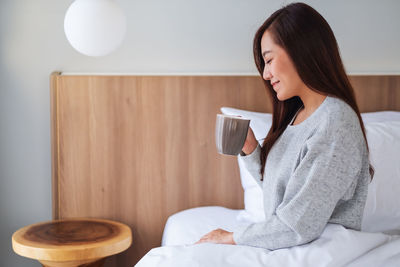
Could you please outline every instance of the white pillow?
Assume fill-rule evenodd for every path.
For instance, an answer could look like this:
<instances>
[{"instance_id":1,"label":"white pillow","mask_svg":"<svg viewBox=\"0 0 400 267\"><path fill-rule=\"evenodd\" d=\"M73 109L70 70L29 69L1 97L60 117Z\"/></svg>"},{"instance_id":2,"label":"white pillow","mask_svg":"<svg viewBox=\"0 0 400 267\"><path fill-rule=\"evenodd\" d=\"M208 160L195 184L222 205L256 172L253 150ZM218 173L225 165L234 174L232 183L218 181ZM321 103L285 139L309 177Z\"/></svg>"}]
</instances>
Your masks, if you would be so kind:
<instances>
[{"instance_id":1,"label":"white pillow","mask_svg":"<svg viewBox=\"0 0 400 267\"><path fill-rule=\"evenodd\" d=\"M244 190L244 203L245 209L238 214L238 220L258 222L265 220L265 217L263 203L263 194L261 189L251 175L244 166L242 160L238 156L238 162L242 186ZM267 135L272 123L272 114L268 113L264 113L254 112L232 108L226 107L222 107L221 112L228 115L241 116L250 120L250 126L254 133L256 138L262 146L263 140Z\"/></svg>"},{"instance_id":2,"label":"white pillow","mask_svg":"<svg viewBox=\"0 0 400 267\"><path fill-rule=\"evenodd\" d=\"M364 123L376 122L395 121L400 121L400 112L396 111L382 111L378 112L375 112L361 113L362 118Z\"/></svg>"},{"instance_id":3,"label":"white pillow","mask_svg":"<svg viewBox=\"0 0 400 267\"><path fill-rule=\"evenodd\" d=\"M370 161L375 170L375 174L372 181L369 185L367 201L363 216L362 230L373 232L380 232L385 231L389 232L396 229L400 231L400 207L399 203L400 185L400 121L392 121L390 122L381 122L365 123L366 131L370 152Z\"/></svg>"},{"instance_id":4,"label":"white pillow","mask_svg":"<svg viewBox=\"0 0 400 267\"><path fill-rule=\"evenodd\" d=\"M362 117L365 124L370 151L370 159L375 171L374 181L369 186L368 196L364 215L362 229L366 231L389 231L395 229L400 229L400 205L397 204L397 195L400 194L400 147L400 112L388 111L381 112L361 113ZM256 222L265 220L262 195L262 191L251 175L247 170L238 156L241 181L244 191L244 202L245 210L238 214L238 219ZM263 113L255 112L225 107L221 108L222 113L229 115L238 115L250 119L250 126L254 133L257 140L261 143L267 134L272 123L272 115L268 113Z\"/></svg>"}]
</instances>

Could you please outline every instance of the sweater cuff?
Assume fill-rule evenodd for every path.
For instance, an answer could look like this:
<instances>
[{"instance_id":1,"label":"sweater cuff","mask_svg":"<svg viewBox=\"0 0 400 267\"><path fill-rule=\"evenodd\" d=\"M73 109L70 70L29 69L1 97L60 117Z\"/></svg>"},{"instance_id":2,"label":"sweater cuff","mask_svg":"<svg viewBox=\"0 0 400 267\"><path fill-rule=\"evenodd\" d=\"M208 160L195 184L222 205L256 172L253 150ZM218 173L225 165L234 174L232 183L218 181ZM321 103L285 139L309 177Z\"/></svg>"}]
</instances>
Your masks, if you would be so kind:
<instances>
[{"instance_id":1,"label":"sweater cuff","mask_svg":"<svg viewBox=\"0 0 400 267\"><path fill-rule=\"evenodd\" d=\"M242 226L238 226L233 233L233 239L237 246L238 245L245 245L242 242L241 237L245 231L246 231L249 226L250 225L244 225Z\"/></svg>"},{"instance_id":2,"label":"sweater cuff","mask_svg":"<svg viewBox=\"0 0 400 267\"><path fill-rule=\"evenodd\" d=\"M253 151L251 154L249 154L242 156L240 153L239 156L240 157L245 161L250 161L259 160L259 156L261 152L261 147L258 143L257 146Z\"/></svg>"},{"instance_id":3,"label":"sweater cuff","mask_svg":"<svg viewBox=\"0 0 400 267\"><path fill-rule=\"evenodd\" d=\"M251 154L244 156L238 156L241 161L243 162L244 166L250 174L257 182L261 187L261 176L260 171L261 165L260 160L261 146L258 144L257 146Z\"/></svg>"}]
</instances>

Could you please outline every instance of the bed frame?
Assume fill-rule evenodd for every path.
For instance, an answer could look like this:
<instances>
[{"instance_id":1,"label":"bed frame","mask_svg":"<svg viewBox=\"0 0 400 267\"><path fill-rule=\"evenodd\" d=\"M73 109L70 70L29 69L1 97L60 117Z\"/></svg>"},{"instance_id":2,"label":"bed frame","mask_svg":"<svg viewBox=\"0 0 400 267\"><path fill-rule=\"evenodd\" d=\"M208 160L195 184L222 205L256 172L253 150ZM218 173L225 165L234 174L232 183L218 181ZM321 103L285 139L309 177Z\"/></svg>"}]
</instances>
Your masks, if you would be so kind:
<instances>
[{"instance_id":1,"label":"bed frame","mask_svg":"<svg viewBox=\"0 0 400 267\"><path fill-rule=\"evenodd\" d=\"M216 205L234 209L243 209L243 192L240 182L236 158L218 154L215 147L214 134L216 113L220 113L220 107L227 106L262 112L272 112L260 76L168 76L66 75L56 72L51 75L51 110L53 218L92 217L117 220L129 225L133 232L133 245L125 252L108 260L106 266L132 266L153 247L160 246L163 228L168 216L185 209L201 206ZM386 110L400 110L400 76L350 76L360 109L363 112Z\"/></svg>"}]
</instances>

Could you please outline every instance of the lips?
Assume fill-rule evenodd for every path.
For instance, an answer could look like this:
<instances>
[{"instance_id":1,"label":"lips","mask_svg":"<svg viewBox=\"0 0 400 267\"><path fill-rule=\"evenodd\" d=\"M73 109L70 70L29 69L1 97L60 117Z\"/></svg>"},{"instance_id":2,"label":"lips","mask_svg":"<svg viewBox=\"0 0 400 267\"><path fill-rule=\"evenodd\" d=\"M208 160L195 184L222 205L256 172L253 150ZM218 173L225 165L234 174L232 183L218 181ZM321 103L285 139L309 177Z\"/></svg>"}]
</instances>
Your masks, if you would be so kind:
<instances>
[{"instance_id":1,"label":"lips","mask_svg":"<svg viewBox=\"0 0 400 267\"><path fill-rule=\"evenodd\" d=\"M271 82L271 84L273 87L279 83L279 81L274 81L276 82Z\"/></svg>"}]
</instances>

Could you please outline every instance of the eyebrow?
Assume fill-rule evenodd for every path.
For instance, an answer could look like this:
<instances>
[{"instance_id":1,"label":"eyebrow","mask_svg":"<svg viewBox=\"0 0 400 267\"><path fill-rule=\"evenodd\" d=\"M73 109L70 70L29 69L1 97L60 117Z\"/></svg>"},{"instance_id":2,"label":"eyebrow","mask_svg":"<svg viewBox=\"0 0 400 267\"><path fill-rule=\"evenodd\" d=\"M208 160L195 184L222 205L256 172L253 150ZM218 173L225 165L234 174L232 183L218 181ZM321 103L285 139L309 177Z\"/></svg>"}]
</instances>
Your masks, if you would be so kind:
<instances>
[{"instance_id":1,"label":"eyebrow","mask_svg":"<svg viewBox=\"0 0 400 267\"><path fill-rule=\"evenodd\" d=\"M264 58L266 54L271 52L271 50L266 50L268 51L264 51L262 54L263 59Z\"/></svg>"}]
</instances>

